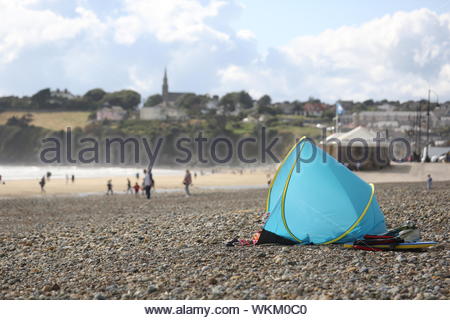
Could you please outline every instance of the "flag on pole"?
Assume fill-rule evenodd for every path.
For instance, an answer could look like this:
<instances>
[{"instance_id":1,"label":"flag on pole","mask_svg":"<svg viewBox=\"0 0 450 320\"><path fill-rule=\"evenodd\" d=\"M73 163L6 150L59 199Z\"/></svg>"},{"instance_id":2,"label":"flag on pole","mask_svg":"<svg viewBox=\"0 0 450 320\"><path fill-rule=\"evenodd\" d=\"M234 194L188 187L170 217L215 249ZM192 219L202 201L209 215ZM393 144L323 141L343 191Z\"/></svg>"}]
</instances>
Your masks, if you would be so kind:
<instances>
[{"instance_id":1,"label":"flag on pole","mask_svg":"<svg viewBox=\"0 0 450 320\"><path fill-rule=\"evenodd\" d=\"M341 115L344 114L345 111L341 104L338 101L336 104L336 113L337 115Z\"/></svg>"}]
</instances>

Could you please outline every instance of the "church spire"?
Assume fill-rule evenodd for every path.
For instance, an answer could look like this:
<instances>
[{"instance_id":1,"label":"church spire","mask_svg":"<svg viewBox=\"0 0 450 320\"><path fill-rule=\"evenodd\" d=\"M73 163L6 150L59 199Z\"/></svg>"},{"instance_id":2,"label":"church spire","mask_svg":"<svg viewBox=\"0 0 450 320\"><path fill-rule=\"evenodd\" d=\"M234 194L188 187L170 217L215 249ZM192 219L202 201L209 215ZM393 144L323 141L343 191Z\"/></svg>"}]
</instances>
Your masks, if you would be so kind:
<instances>
[{"instance_id":1,"label":"church spire","mask_svg":"<svg viewBox=\"0 0 450 320\"><path fill-rule=\"evenodd\" d=\"M168 95L169 91L168 86L167 69L165 67L164 71L164 75L162 89L162 97L164 102L167 102L168 100Z\"/></svg>"}]
</instances>

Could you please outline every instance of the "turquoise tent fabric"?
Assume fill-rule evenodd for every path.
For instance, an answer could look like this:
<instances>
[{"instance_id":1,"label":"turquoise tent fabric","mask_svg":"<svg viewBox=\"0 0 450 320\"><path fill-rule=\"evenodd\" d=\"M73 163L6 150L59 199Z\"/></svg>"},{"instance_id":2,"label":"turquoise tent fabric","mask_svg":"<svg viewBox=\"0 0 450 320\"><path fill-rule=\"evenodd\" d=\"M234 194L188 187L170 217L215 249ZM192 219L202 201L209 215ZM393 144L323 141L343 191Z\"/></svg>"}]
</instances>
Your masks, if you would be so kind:
<instances>
[{"instance_id":1,"label":"turquoise tent fabric","mask_svg":"<svg viewBox=\"0 0 450 320\"><path fill-rule=\"evenodd\" d=\"M350 242L361 238L366 234L380 234L386 232L384 217L375 198L373 185L368 184L324 151L316 146L312 141L303 137L289 153L279 168L270 188L265 209L270 215L262 231L273 235L277 238L303 244L321 244Z\"/></svg>"}]
</instances>

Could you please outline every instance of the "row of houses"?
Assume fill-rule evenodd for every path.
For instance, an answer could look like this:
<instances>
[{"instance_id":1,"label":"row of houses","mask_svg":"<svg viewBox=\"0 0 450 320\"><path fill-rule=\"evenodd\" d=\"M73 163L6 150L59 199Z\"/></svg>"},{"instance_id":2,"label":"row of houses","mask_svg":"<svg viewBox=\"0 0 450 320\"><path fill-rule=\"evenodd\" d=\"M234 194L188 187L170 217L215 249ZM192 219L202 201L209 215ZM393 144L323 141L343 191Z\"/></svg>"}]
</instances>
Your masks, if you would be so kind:
<instances>
[{"instance_id":1,"label":"row of houses","mask_svg":"<svg viewBox=\"0 0 450 320\"><path fill-rule=\"evenodd\" d=\"M427 112L425 111L420 112L408 111L364 111L361 112L345 115L339 117L339 121L343 127L352 128L359 126L362 126L373 129L380 130L386 129L398 132L406 132L415 128L420 122L423 126L427 119ZM441 106L430 112L430 127L435 128L446 127L450 126L450 108L445 106Z\"/></svg>"},{"instance_id":2,"label":"row of houses","mask_svg":"<svg viewBox=\"0 0 450 320\"><path fill-rule=\"evenodd\" d=\"M414 129L420 119L423 125L427 118L427 112L423 111L419 113L411 111L365 111L351 114L345 114L339 117L341 126L349 129L361 126L376 130L388 130L396 132L406 132ZM188 115L184 109L176 107L174 101L165 101L153 107L144 107L139 110L139 118L145 120L176 120L183 121L187 119ZM332 107L322 103L306 103L301 113L295 110L295 106L292 104L283 103L274 105L284 114L300 114L308 116L322 117L324 111ZM107 106L97 111L97 120L100 121L104 120L119 121L127 118L128 114L121 106ZM430 112L430 127L435 128L446 127L450 126L450 108L446 107L439 107ZM224 108L219 106L218 99L212 99L207 104L205 111L215 109L218 114L225 114ZM229 115L237 115L246 110L238 104L233 112L228 112Z\"/></svg>"},{"instance_id":3,"label":"row of houses","mask_svg":"<svg viewBox=\"0 0 450 320\"><path fill-rule=\"evenodd\" d=\"M284 103L276 103L272 105L273 108L279 110L282 114L289 115L301 115L310 116L321 117L325 111L333 108L333 106L324 103L316 102L306 102L300 109L297 103L282 102Z\"/></svg>"},{"instance_id":4,"label":"row of houses","mask_svg":"<svg viewBox=\"0 0 450 320\"><path fill-rule=\"evenodd\" d=\"M390 130L404 133L415 128L418 122L428 118L425 110L420 113L412 111L395 111L395 106L385 103L378 106L376 111L366 111L340 115L339 120L341 126L349 129L361 126L376 130ZM168 79L166 70L165 69L163 79L161 95L162 97L162 102L155 106L149 107L145 106L139 109L139 118L143 120L174 120L183 121L188 119L187 111L176 106L176 102L183 96L192 93L182 92L173 92L169 91ZM272 104L271 107L282 114L291 115L304 115L310 117L322 117L325 111L334 110L334 106L315 100L311 100L303 104L286 102ZM215 97L210 98L202 112L206 113L213 109L219 114L238 115L244 111L252 111L249 113L257 113L257 104L255 101L252 109L246 109L238 103L234 106L234 110L230 111L224 106L219 105L219 99L216 95ZM430 114L430 124L433 128L450 126L450 105L444 105L434 109ZM106 106L97 112L97 121L105 120L118 121L125 119L129 114L119 106ZM348 109L354 103L350 101L341 101L342 105ZM407 105L414 109L420 106L420 102L411 102ZM68 91L56 92L61 95L69 95ZM247 121L255 120L247 117Z\"/></svg>"}]
</instances>

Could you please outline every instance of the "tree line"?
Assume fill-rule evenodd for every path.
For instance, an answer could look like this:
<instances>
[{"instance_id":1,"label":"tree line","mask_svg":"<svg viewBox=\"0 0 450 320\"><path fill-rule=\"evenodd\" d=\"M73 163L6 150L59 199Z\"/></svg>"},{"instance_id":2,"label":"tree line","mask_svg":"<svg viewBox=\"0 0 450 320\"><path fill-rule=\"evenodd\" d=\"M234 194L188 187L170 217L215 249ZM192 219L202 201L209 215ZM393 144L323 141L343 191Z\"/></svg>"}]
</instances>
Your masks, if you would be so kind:
<instances>
[{"instance_id":1,"label":"tree line","mask_svg":"<svg viewBox=\"0 0 450 320\"><path fill-rule=\"evenodd\" d=\"M73 95L67 90L53 90L45 88L30 96L6 96L0 97L0 112L5 111L95 111L104 106L120 106L128 111L136 110L143 100L141 94L133 90L123 90L108 92L100 88L94 88L81 95ZM175 102L175 106L186 110L189 116L194 117L202 115L211 101L222 108L225 114L233 112L237 109L246 110L256 107L256 111L260 114L276 115L282 113L282 107L288 106L294 114L300 114L307 103L319 104L324 103L319 99L312 97L305 101L284 101L274 103L269 95L266 94L255 100L247 91L239 91L226 93L222 97L189 93L182 96ZM387 104L394 106L398 110L415 111L417 104L427 104L426 100L400 102L385 99L378 101L370 99L361 102L350 100L341 102L347 112L357 112L371 110L376 110L378 105ZM162 94L152 94L143 103L145 107L157 106L163 102ZM324 118L332 118L334 114L334 108L330 108L324 112Z\"/></svg>"},{"instance_id":2,"label":"tree line","mask_svg":"<svg viewBox=\"0 0 450 320\"><path fill-rule=\"evenodd\" d=\"M94 111L104 106L120 106L126 110L135 110L141 101L141 96L138 92L131 90L123 90L112 92L107 92L99 88L91 89L81 96L72 95L68 90L58 90L52 91L49 87L39 91L30 97L28 96L21 97L13 96L8 96L0 97L0 111Z\"/></svg>"}]
</instances>

